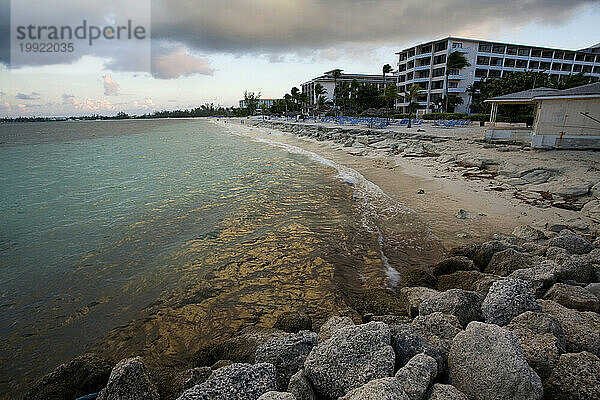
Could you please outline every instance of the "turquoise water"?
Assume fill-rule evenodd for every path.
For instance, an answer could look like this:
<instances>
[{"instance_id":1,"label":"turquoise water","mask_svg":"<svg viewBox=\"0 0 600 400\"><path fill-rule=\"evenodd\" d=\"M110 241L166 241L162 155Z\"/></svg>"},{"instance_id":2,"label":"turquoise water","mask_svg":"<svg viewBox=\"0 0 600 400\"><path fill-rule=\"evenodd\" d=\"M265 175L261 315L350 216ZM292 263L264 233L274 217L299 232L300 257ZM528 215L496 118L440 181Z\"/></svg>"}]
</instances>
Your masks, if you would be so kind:
<instances>
[{"instance_id":1,"label":"turquoise water","mask_svg":"<svg viewBox=\"0 0 600 400\"><path fill-rule=\"evenodd\" d=\"M95 351L117 360L130 355L143 355L149 363L184 359L205 343L231 335L249 325L271 326L280 312L299 308L317 318L343 308L367 286L389 286L396 270L414 263L422 249L411 246L411 241L425 241L426 232L360 176L312 154L229 133L223 128L203 120L139 120L8 124L0 125L0 388L7 398L20 397L28 384L67 360L86 351Z\"/></svg>"}]
</instances>

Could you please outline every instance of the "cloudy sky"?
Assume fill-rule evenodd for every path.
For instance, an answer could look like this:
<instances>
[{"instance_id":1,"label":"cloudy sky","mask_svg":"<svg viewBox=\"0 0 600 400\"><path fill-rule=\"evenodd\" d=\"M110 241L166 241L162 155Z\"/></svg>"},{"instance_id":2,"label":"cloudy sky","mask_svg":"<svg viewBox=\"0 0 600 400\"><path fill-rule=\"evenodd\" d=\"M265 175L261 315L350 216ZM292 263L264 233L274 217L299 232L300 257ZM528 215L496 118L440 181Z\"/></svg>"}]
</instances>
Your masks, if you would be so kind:
<instances>
[{"instance_id":1,"label":"cloudy sky","mask_svg":"<svg viewBox=\"0 0 600 400\"><path fill-rule=\"evenodd\" d=\"M261 92L263 97L280 97L291 88L327 70L341 68L348 72L379 73L383 64L396 62L394 53L417 42L430 40L450 35L572 49L588 47L600 41L600 0L451 0L424 2L420 0L130 0L117 9L109 7L111 1L75 0L0 0L0 116L114 114L118 112L141 113L157 110L195 107L205 103L236 105L244 90ZM84 16L91 21L103 21L106 26L127 19L129 15L151 33L151 40L140 42L99 40L92 46L79 46L74 53L62 54L57 60L39 53L37 58L18 60L14 53L11 62L10 39L19 24L28 23L78 26Z\"/></svg>"}]
</instances>

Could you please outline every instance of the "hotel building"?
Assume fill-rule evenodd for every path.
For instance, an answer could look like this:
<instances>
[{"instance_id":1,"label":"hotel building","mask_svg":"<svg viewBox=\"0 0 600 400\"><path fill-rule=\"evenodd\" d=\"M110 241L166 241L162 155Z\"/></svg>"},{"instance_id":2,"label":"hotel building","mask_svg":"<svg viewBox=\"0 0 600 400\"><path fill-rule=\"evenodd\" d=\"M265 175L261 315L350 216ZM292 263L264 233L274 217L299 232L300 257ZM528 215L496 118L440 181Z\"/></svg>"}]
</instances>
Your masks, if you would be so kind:
<instances>
[{"instance_id":1,"label":"hotel building","mask_svg":"<svg viewBox=\"0 0 600 400\"><path fill-rule=\"evenodd\" d=\"M419 44L398 52L398 63L397 84L401 94L415 83L423 89L417 103L423 107L425 112L435 111L435 106L446 94L445 79L448 55L456 51L462 53L471 65L460 70L449 71L447 91L449 95L457 95L463 99L463 104L457 106L455 111L469 113L471 99L467 89L477 81L502 77L507 72L531 70L532 71L543 71L555 76L566 76L582 72L586 75L592 76L597 81L600 77L600 44L581 50L569 50L450 37ZM407 112L408 103L402 95L395 105L402 112Z\"/></svg>"}]
</instances>

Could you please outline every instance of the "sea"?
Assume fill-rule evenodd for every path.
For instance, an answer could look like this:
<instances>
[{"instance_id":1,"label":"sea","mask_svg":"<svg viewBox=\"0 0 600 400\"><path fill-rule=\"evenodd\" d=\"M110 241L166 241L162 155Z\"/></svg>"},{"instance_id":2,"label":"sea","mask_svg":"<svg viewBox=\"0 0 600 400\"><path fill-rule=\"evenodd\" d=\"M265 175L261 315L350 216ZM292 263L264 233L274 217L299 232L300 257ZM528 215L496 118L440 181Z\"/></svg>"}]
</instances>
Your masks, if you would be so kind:
<instances>
[{"instance_id":1,"label":"sea","mask_svg":"<svg viewBox=\"0 0 600 400\"><path fill-rule=\"evenodd\" d=\"M81 121L0 124L0 382L0 398L22 398L31 383L77 355L93 351L116 360L138 354L150 362L178 363L202 346L234 335L250 326L271 327L281 312L299 310L317 319L345 309L369 287L394 289L401 283L403 270L428 262L440 250L439 242L410 209L393 200L358 172L300 148L284 144L275 137L260 139L205 119Z\"/></svg>"}]
</instances>

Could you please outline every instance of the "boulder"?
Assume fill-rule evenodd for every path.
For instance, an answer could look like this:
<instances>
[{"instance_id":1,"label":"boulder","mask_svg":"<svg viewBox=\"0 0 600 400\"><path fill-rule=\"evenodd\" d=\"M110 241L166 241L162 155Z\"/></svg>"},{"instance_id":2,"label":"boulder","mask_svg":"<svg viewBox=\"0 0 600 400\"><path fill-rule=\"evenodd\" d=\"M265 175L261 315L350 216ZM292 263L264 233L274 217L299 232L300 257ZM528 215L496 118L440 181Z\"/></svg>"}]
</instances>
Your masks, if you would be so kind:
<instances>
[{"instance_id":1,"label":"boulder","mask_svg":"<svg viewBox=\"0 0 600 400\"><path fill-rule=\"evenodd\" d=\"M304 366L305 374L319 393L334 398L343 396L351 390L357 388L374 379L392 376L394 370L395 356L391 344L390 328L382 322L371 322L366 324L342 328L336 331L330 339L313 348L306 360Z\"/></svg>"},{"instance_id":2,"label":"boulder","mask_svg":"<svg viewBox=\"0 0 600 400\"><path fill-rule=\"evenodd\" d=\"M438 277L438 291L446 291L450 289L459 289L473 291L485 290L486 294L491 283L502 278L498 276L484 273L477 270L475 271L459 271L446 275L442 275ZM489 282L489 285L482 285L483 282Z\"/></svg>"},{"instance_id":3,"label":"boulder","mask_svg":"<svg viewBox=\"0 0 600 400\"><path fill-rule=\"evenodd\" d=\"M590 252L593 248L592 244L585 239L581 236L574 233L568 230L563 230L556 236L548 240L548 245L551 246L558 247L562 248L566 250L571 254L586 254Z\"/></svg>"},{"instance_id":4,"label":"boulder","mask_svg":"<svg viewBox=\"0 0 600 400\"><path fill-rule=\"evenodd\" d=\"M434 266L432 271L434 276L446 275L453 273L457 271L470 271L477 270L472 260L464 256L452 256L454 257L449 257L443 260Z\"/></svg>"},{"instance_id":5,"label":"boulder","mask_svg":"<svg viewBox=\"0 0 600 400\"><path fill-rule=\"evenodd\" d=\"M278 388L281 390L287 388L290 379L298 370L302 369L305 360L313 347L317 345L317 334L309 331L301 331L296 334L288 334L284 337L274 338L259 346L256 351L255 356L255 362L260 363L269 363L275 366L276 370Z\"/></svg>"},{"instance_id":6,"label":"boulder","mask_svg":"<svg viewBox=\"0 0 600 400\"><path fill-rule=\"evenodd\" d=\"M511 332L496 325L477 322L471 322L464 331L460 333L454 338L448 359L449 382L472 400L536 400L541 398L543 394L541 379L527 363L517 337Z\"/></svg>"},{"instance_id":7,"label":"boulder","mask_svg":"<svg viewBox=\"0 0 600 400\"><path fill-rule=\"evenodd\" d=\"M411 400L406 393L404 393L403 387L398 379L391 377L383 378L373 380L358 388L354 389L344 396L339 399L341 400Z\"/></svg>"},{"instance_id":8,"label":"boulder","mask_svg":"<svg viewBox=\"0 0 600 400\"><path fill-rule=\"evenodd\" d=\"M402 368L411 359L418 354L423 353L429 355L437 361L438 365L438 371L445 371L446 363L446 358L450 347L445 345L441 338L434 335L428 334L411 325L399 325L390 327L391 333L391 343L395 354L396 368Z\"/></svg>"},{"instance_id":9,"label":"boulder","mask_svg":"<svg viewBox=\"0 0 600 400\"><path fill-rule=\"evenodd\" d=\"M597 312L600 308L600 300L592 293L586 289L578 286L561 283L556 283L548 290L543 299L552 300L566 307L582 311L590 311Z\"/></svg>"},{"instance_id":10,"label":"boulder","mask_svg":"<svg viewBox=\"0 0 600 400\"><path fill-rule=\"evenodd\" d=\"M600 315L593 312L582 312L567 308L551 300L539 300L543 312L553 316L559 321L564 331L566 339L566 352L575 352L588 351L600 357Z\"/></svg>"},{"instance_id":11,"label":"boulder","mask_svg":"<svg viewBox=\"0 0 600 400\"><path fill-rule=\"evenodd\" d=\"M588 202L582 207L581 212L584 214L588 215L591 220L597 223L600 223L600 200L593 200Z\"/></svg>"},{"instance_id":12,"label":"boulder","mask_svg":"<svg viewBox=\"0 0 600 400\"><path fill-rule=\"evenodd\" d=\"M440 339L452 341L455 336L463 329L457 317L453 315L445 314L439 312L435 312L428 315L418 316L413 320L412 324L418 331L427 333L439 337Z\"/></svg>"},{"instance_id":13,"label":"boulder","mask_svg":"<svg viewBox=\"0 0 600 400\"><path fill-rule=\"evenodd\" d=\"M407 271L402 275L401 284L404 287L427 287L433 289L437 288L437 279L433 275L428 272L421 269L413 269Z\"/></svg>"},{"instance_id":14,"label":"boulder","mask_svg":"<svg viewBox=\"0 0 600 400\"><path fill-rule=\"evenodd\" d=\"M560 324L557 319L548 314L527 311L514 318L506 328L515 334L519 340L528 364L533 368L543 381L547 379L558 362L560 355L565 352L566 340L564 332Z\"/></svg>"},{"instance_id":15,"label":"boulder","mask_svg":"<svg viewBox=\"0 0 600 400\"><path fill-rule=\"evenodd\" d=\"M221 368L213 372L209 379L201 384L197 385L186 391L177 400L255 400L267 392L276 390L276 373L275 368L272 364L264 363L253 364L235 363L227 367Z\"/></svg>"},{"instance_id":16,"label":"boulder","mask_svg":"<svg viewBox=\"0 0 600 400\"><path fill-rule=\"evenodd\" d=\"M425 396L425 400L469 400L466 396L452 385L443 384L435 383Z\"/></svg>"},{"instance_id":17,"label":"boulder","mask_svg":"<svg viewBox=\"0 0 600 400\"><path fill-rule=\"evenodd\" d=\"M412 322L412 318L407 316L387 315L380 316L370 315L366 315L363 321L365 323L373 321L383 322L388 325L393 325L408 324Z\"/></svg>"},{"instance_id":18,"label":"boulder","mask_svg":"<svg viewBox=\"0 0 600 400\"><path fill-rule=\"evenodd\" d=\"M356 300L352 303L352 308L362 315L370 313L377 315L405 315L405 307L401 300L391 291L383 289L368 289Z\"/></svg>"},{"instance_id":19,"label":"boulder","mask_svg":"<svg viewBox=\"0 0 600 400\"><path fill-rule=\"evenodd\" d=\"M457 317L462 326L466 326L470 321L481 320L482 316L481 311L481 306L483 298L481 295L475 292L458 289L452 289L445 292L441 292L435 296L425 300L419 305L419 315L427 315L436 312L453 315Z\"/></svg>"},{"instance_id":20,"label":"boulder","mask_svg":"<svg viewBox=\"0 0 600 400\"><path fill-rule=\"evenodd\" d=\"M353 321L350 317L344 316L333 316L326 321L321 327L318 334L318 342L322 343L327 340L337 331L343 328L355 325Z\"/></svg>"},{"instance_id":21,"label":"boulder","mask_svg":"<svg viewBox=\"0 0 600 400\"><path fill-rule=\"evenodd\" d=\"M303 313L299 312L284 312L278 316L276 322L273 327L275 329L281 330L288 333L296 333L303 330L312 330L312 322L311 318L307 315Z\"/></svg>"},{"instance_id":22,"label":"boulder","mask_svg":"<svg viewBox=\"0 0 600 400\"><path fill-rule=\"evenodd\" d=\"M569 353L561 355L560 359L553 371L545 386L546 392L545 398L552 400L569 400L592 399L600 399L600 359L595 355L586 351L578 353Z\"/></svg>"},{"instance_id":23,"label":"boulder","mask_svg":"<svg viewBox=\"0 0 600 400\"><path fill-rule=\"evenodd\" d=\"M600 283L591 283L584 288L593 294L600 300Z\"/></svg>"},{"instance_id":24,"label":"boulder","mask_svg":"<svg viewBox=\"0 0 600 400\"><path fill-rule=\"evenodd\" d=\"M434 358L422 353L415 356L403 367L398 370L395 376L400 382L405 392L411 400L420 400L438 375L437 362Z\"/></svg>"},{"instance_id":25,"label":"boulder","mask_svg":"<svg viewBox=\"0 0 600 400\"><path fill-rule=\"evenodd\" d=\"M135 357L122 360L112 369L108 382L105 388L101 390L97 398L99 400L134 400L138 399L159 400L159 395L147 372L146 367L141 357Z\"/></svg>"},{"instance_id":26,"label":"boulder","mask_svg":"<svg viewBox=\"0 0 600 400\"><path fill-rule=\"evenodd\" d=\"M398 296L405 305L406 314L411 317L418 315L418 310L420 303L424 300L434 296L438 294L439 292L433 289L428 288L424 287L408 287L400 289Z\"/></svg>"},{"instance_id":27,"label":"boulder","mask_svg":"<svg viewBox=\"0 0 600 400\"><path fill-rule=\"evenodd\" d=\"M551 246L546 249L546 254L545 252L546 257L552 260L561 261L568 260L569 258L569 252L565 249L561 247L560 247Z\"/></svg>"},{"instance_id":28,"label":"boulder","mask_svg":"<svg viewBox=\"0 0 600 400\"><path fill-rule=\"evenodd\" d=\"M540 297L557 281L556 274L557 265L555 262L547 260L547 261L540 263L533 267L522 269L515 271L508 276L509 279L518 279L526 281L536 297Z\"/></svg>"},{"instance_id":29,"label":"boulder","mask_svg":"<svg viewBox=\"0 0 600 400\"><path fill-rule=\"evenodd\" d=\"M519 252L509 247L508 249L501 251L495 253L492 257L485 270L486 273L503 276L508 276L513 272L520 269L528 268L533 266L533 257L525 253Z\"/></svg>"},{"instance_id":30,"label":"boulder","mask_svg":"<svg viewBox=\"0 0 600 400\"><path fill-rule=\"evenodd\" d=\"M287 391L295 396L296 400L316 400L317 398L315 394L312 386L305 374L303 368L291 377L289 382Z\"/></svg>"},{"instance_id":31,"label":"boulder","mask_svg":"<svg viewBox=\"0 0 600 400\"><path fill-rule=\"evenodd\" d=\"M593 279L594 273L593 269L588 256L574 255L565 260L559 261L555 270L556 280L570 280L582 283L588 283Z\"/></svg>"},{"instance_id":32,"label":"boulder","mask_svg":"<svg viewBox=\"0 0 600 400\"><path fill-rule=\"evenodd\" d=\"M526 311L533 311L537 312L541 311L541 307L537 302L534 294L529 288L527 282L517 279L506 279L494 283L491 287L481 306L483 316L486 322L503 326L509 323L513 318Z\"/></svg>"},{"instance_id":33,"label":"boulder","mask_svg":"<svg viewBox=\"0 0 600 400\"><path fill-rule=\"evenodd\" d=\"M112 365L109 361L93 353L89 353L77 357L70 361L59 366L36 382L26 396L29 399L43 400L74 399L90 393L96 393L106 386L111 373Z\"/></svg>"},{"instance_id":34,"label":"boulder","mask_svg":"<svg viewBox=\"0 0 600 400\"><path fill-rule=\"evenodd\" d=\"M452 249L448 252L449 257L459 256L463 256L473 260L475 256L480 249L481 245L475 244L469 244L457 247Z\"/></svg>"},{"instance_id":35,"label":"boulder","mask_svg":"<svg viewBox=\"0 0 600 400\"><path fill-rule=\"evenodd\" d=\"M296 400L296 398L293 394L286 392L269 391L258 398L258 400Z\"/></svg>"},{"instance_id":36,"label":"boulder","mask_svg":"<svg viewBox=\"0 0 600 400\"><path fill-rule=\"evenodd\" d=\"M523 225L517 227L513 229L512 235L520 239L530 241L540 240L545 238L545 234L542 231L532 227L529 225Z\"/></svg>"},{"instance_id":37,"label":"boulder","mask_svg":"<svg viewBox=\"0 0 600 400\"><path fill-rule=\"evenodd\" d=\"M478 268L481 270L485 269L495 253L505 250L508 248L512 248L516 250L522 250L516 246L502 242L504 241L493 240L482 244L474 255L473 260Z\"/></svg>"},{"instance_id":38,"label":"boulder","mask_svg":"<svg viewBox=\"0 0 600 400\"><path fill-rule=\"evenodd\" d=\"M186 390L196 385L200 384L204 382L209 378L213 371L211 367L197 367L192 369L190 369L183 372L181 381L182 383L180 389L178 393L181 393Z\"/></svg>"}]
</instances>

